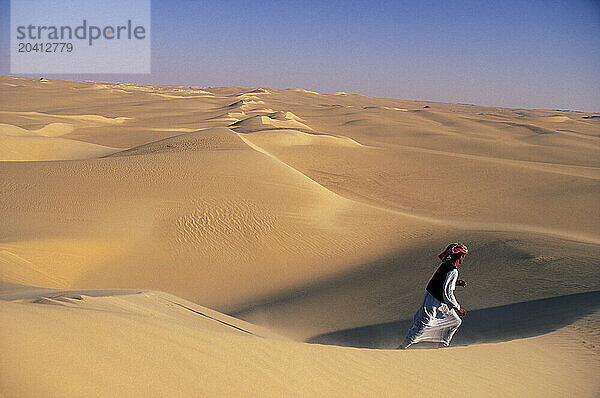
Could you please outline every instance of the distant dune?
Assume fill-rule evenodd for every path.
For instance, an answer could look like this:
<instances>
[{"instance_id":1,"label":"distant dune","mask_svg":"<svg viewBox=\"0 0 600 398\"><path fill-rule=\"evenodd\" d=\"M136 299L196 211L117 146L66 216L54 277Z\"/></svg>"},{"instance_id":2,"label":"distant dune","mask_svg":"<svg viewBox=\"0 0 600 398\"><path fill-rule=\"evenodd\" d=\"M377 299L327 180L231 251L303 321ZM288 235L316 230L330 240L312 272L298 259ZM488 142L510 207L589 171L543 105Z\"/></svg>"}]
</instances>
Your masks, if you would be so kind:
<instances>
[{"instance_id":1,"label":"distant dune","mask_svg":"<svg viewBox=\"0 0 600 398\"><path fill-rule=\"evenodd\" d=\"M114 153L120 149L74 140L61 138L60 137L75 130L73 124L56 122L35 130L30 130L9 124L0 124L0 161L24 161L82 159L93 158Z\"/></svg>"},{"instance_id":2,"label":"distant dune","mask_svg":"<svg viewBox=\"0 0 600 398\"><path fill-rule=\"evenodd\" d=\"M600 275L597 262L600 257L600 119L598 114L551 110L530 110L373 98L348 93L320 94L299 89L151 86L104 82L45 80L0 76L0 324L0 395L13 396L348 396L595 396L600 386L596 376L600 370ZM401 341L438 261L436 255L451 241L464 241L471 251L460 272L470 285L456 292L460 303L470 311L449 349L390 351ZM439 377L440 364L451 364L458 381Z\"/></svg>"}]
</instances>

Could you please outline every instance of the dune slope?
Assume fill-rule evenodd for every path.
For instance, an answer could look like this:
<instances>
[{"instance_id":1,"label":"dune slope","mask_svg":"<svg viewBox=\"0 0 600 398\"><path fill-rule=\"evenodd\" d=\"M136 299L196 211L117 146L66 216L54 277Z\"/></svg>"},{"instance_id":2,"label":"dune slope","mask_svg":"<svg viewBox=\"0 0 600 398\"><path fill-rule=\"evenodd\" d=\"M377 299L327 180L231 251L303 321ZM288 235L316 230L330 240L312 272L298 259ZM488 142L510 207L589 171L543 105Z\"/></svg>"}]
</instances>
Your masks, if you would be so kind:
<instances>
[{"instance_id":1,"label":"dune slope","mask_svg":"<svg viewBox=\"0 0 600 398\"><path fill-rule=\"evenodd\" d=\"M136 147L109 157L86 161L6 164L1 171L5 194L2 201L5 233L12 238L0 244L6 264L2 270L4 279L11 282L40 284L58 288L131 287L169 290L195 301L226 309L232 305L278 291L286 287L338 272L386 250L399 235L409 240L431 232L417 220L401 216L390 218L387 213L340 197L288 166L252 148L228 128L213 128L184 134ZM379 233L387 228L390 239L380 239ZM27 217L35 210L37 217Z\"/></svg>"},{"instance_id":2,"label":"dune slope","mask_svg":"<svg viewBox=\"0 0 600 398\"><path fill-rule=\"evenodd\" d=\"M1 390L11 396L33 397L43 395L78 396L84 395L105 396L123 395L132 396L164 395L171 396L197 395L210 397L225 396L269 397L286 396L417 396L435 397L450 394L454 396L526 395L531 396L593 396L598 389L598 382L591 382L600 367L599 357L584 347L567 343L575 331L566 329L544 336L511 342L445 349L408 351L355 349L301 344L276 337L250 325L165 293L153 291L125 292L64 291L32 295L10 302L6 296L0 301L2 360ZM448 364L457 375L451 382L439 376L439 369L430 362ZM494 358L484 362L480 358Z\"/></svg>"}]
</instances>

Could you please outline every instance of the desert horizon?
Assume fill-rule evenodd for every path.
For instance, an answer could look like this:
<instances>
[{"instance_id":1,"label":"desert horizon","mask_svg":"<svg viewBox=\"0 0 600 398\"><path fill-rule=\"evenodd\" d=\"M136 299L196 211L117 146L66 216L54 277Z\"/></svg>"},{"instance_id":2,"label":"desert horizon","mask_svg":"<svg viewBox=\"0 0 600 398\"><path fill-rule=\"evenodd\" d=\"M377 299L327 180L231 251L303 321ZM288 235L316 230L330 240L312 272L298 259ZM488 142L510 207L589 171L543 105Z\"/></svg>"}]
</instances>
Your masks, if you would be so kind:
<instances>
[{"instance_id":1,"label":"desert horizon","mask_svg":"<svg viewBox=\"0 0 600 398\"><path fill-rule=\"evenodd\" d=\"M600 216L598 202L600 171L600 113L550 109L522 109L371 97L341 92L322 94L302 89L178 86L0 76L0 297L1 335L0 391L3 396L422 396L597 396L600 386L596 376L600 368ZM456 287L456 297L468 312L448 349L425 344L397 351L423 298L426 284L440 263L438 254L450 243L461 241L470 248L459 274L468 287Z\"/></svg>"}]
</instances>

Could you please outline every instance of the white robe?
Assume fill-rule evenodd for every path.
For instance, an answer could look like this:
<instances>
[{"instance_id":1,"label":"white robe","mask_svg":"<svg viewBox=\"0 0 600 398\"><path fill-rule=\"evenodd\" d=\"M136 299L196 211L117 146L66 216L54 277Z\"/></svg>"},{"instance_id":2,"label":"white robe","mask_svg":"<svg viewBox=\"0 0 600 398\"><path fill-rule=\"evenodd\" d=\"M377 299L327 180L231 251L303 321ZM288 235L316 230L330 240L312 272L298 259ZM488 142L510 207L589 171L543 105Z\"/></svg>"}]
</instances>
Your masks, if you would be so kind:
<instances>
[{"instance_id":1,"label":"white robe","mask_svg":"<svg viewBox=\"0 0 600 398\"><path fill-rule=\"evenodd\" d=\"M461 308L454 296L454 291L458 274L458 270L454 269L447 274L444 284L444 300L450 304L442 303L428 292L426 293L421 307L414 316L413 323L403 343L404 348L412 344L422 342L437 342L447 346L450 342L454 334L462 322L457 312Z\"/></svg>"}]
</instances>

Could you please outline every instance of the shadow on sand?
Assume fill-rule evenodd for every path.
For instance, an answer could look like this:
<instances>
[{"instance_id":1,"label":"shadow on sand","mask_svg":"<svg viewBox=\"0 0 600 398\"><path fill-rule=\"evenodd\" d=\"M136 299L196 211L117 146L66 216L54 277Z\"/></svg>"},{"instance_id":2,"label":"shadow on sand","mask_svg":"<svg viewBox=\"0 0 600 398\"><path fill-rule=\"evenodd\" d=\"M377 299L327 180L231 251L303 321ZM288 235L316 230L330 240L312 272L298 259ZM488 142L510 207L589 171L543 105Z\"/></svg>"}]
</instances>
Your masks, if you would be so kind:
<instances>
[{"instance_id":1,"label":"shadow on sand","mask_svg":"<svg viewBox=\"0 0 600 398\"><path fill-rule=\"evenodd\" d=\"M480 343L498 342L521 338L531 337L547 333L574 322L579 318L583 317L600 308L600 290L591 292L574 294L524 302L508 305L469 311L462 324L452 340L452 346ZM412 324L412 318L398 321L344 330L315 336L305 341L309 343L363 348L382 349L396 348L404 338L408 329ZM414 345L415 349L420 346L424 348L433 346L430 344L423 343Z\"/></svg>"}]
</instances>

